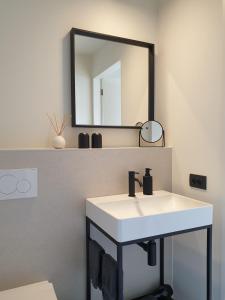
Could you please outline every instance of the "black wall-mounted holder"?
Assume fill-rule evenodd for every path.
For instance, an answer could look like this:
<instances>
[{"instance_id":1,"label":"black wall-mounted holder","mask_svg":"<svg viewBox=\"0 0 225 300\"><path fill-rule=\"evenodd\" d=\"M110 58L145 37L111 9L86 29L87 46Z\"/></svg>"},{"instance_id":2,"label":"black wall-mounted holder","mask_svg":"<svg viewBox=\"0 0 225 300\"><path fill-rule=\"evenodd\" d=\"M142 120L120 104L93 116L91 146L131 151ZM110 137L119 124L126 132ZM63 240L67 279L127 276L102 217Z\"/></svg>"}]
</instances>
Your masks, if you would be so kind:
<instances>
[{"instance_id":1,"label":"black wall-mounted holder","mask_svg":"<svg viewBox=\"0 0 225 300\"><path fill-rule=\"evenodd\" d=\"M104 235L111 241L113 242L117 249L117 296L116 300L124 300L123 285L123 250L124 246L135 244L141 245L145 247L143 243L159 239L160 243L160 256L159 260L160 264L160 285L164 285L164 238L179 235L192 232L203 230L207 230L206 253L206 300L212 300L212 225L202 226L204 227L192 228L187 230L172 232L166 234L155 236L138 239L125 242L118 242L106 232L90 219L86 216L86 251L87 255L86 274L86 284L87 282L86 291L86 300L92 300L91 289L90 267L89 254L89 241L91 237L90 231L91 225L94 227Z\"/></svg>"}]
</instances>

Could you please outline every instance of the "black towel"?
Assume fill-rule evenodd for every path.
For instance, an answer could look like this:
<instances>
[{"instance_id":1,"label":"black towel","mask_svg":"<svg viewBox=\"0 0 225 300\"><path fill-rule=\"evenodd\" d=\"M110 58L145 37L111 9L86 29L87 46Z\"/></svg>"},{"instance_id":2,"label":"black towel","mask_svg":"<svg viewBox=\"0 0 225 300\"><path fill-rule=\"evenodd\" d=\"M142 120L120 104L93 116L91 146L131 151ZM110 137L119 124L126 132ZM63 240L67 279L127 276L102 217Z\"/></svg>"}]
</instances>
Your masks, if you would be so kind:
<instances>
[{"instance_id":1,"label":"black towel","mask_svg":"<svg viewBox=\"0 0 225 300\"><path fill-rule=\"evenodd\" d=\"M116 300L117 298L117 263L110 255L106 254L104 254L102 260L102 288L103 300Z\"/></svg>"},{"instance_id":2,"label":"black towel","mask_svg":"<svg viewBox=\"0 0 225 300\"><path fill-rule=\"evenodd\" d=\"M105 253L104 249L95 241L91 240L89 242L89 250L90 270L90 278L94 288L99 288L100 290L102 286L102 282L101 280L102 276L101 274L102 262L102 258Z\"/></svg>"}]
</instances>

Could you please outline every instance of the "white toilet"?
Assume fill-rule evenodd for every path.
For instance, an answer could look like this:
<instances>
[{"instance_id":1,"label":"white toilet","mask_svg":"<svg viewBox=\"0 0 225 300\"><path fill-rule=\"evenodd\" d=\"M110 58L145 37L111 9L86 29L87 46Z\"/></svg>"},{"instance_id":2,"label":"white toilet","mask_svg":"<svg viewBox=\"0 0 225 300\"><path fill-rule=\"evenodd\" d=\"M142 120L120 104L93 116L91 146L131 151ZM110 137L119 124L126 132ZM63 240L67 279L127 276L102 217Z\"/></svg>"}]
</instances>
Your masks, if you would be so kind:
<instances>
[{"instance_id":1,"label":"white toilet","mask_svg":"<svg viewBox=\"0 0 225 300\"><path fill-rule=\"evenodd\" d=\"M42 282L29 285L17 288L4 291L0 292L0 300L57 300L53 285L47 281L43 282Z\"/></svg>"}]
</instances>

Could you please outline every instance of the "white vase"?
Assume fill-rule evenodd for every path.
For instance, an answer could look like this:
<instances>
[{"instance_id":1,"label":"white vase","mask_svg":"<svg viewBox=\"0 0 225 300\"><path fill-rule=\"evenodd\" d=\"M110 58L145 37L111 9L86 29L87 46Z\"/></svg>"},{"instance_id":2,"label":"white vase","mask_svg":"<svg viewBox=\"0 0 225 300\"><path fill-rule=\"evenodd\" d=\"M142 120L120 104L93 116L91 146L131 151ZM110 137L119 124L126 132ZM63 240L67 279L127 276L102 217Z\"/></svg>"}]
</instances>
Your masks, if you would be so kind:
<instances>
[{"instance_id":1,"label":"white vase","mask_svg":"<svg viewBox=\"0 0 225 300\"><path fill-rule=\"evenodd\" d=\"M57 137L56 135L53 139L52 144L55 149L64 149L66 145L65 138L63 136L59 135Z\"/></svg>"}]
</instances>

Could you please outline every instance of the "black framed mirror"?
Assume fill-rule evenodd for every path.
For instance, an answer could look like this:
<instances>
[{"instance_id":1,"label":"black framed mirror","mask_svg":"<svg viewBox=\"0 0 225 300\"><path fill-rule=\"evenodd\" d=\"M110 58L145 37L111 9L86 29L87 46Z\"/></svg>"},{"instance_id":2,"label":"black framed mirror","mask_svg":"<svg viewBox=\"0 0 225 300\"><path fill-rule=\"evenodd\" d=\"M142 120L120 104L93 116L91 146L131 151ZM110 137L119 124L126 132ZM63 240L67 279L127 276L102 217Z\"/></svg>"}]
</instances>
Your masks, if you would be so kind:
<instances>
[{"instance_id":1,"label":"black framed mirror","mask_svg":"<svg viewBox=\"0 0 225 300\"><path fill-rule=\"evenodd\" d=\"M80 29L72 28L70 33L71 69L71 97L72 119L72 127L79 127L122 128L141 129L135 124L149 120L154 120L154 44L88 31Z\"/></svg>"}]
</instances>

